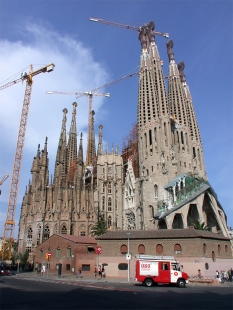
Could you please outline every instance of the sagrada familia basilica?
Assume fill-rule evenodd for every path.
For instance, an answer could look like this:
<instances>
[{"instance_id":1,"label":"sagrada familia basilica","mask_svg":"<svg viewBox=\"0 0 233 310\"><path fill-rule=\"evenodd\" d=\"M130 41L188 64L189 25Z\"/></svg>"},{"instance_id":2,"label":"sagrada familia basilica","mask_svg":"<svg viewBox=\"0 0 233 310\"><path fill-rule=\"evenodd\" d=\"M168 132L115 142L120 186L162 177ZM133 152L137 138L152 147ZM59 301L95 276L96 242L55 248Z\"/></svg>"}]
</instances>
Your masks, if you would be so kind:
<instances>
[{"instance_id":1,"label":"sagrada familia basilica","mask_svg":"<svg viewBox=\"0 0 233 310\"><path fill-rule=\"evenodd\" d=\"M154 22L150 22L139 30L139 38L141 45L137 113L137 121L132 128L131 132L125 138L121 154L118 148L103 146L104 127L99 124L98 139L95 143L94 116L94 111L92 111L92 127L89 131L86 157L84 160L82 135L78 142L76 127L76 111L77 103L73 103L72 119L67 142L66 116L69 110L64 109L53 177L49 177L49 161L47 147L48 141L47 136L42 150L38 145L37 153L33 160L31 170L32 178L26 189L22 202L19 229L20 251L27 250L32 253L34 248L55 233L73 235L89 236L93 225L98 221L102 219L106 221L109 230L140 230L183 229L194 225L197 221L204 222L212 231L229 237L226 221L226 215L213 189L207 180L202 143L191 95L184 71L184 62L176 63L173 51L173 40L166 43L169 62L167 87L157 46L155 41Z\"/></svg>"}]
</instances>

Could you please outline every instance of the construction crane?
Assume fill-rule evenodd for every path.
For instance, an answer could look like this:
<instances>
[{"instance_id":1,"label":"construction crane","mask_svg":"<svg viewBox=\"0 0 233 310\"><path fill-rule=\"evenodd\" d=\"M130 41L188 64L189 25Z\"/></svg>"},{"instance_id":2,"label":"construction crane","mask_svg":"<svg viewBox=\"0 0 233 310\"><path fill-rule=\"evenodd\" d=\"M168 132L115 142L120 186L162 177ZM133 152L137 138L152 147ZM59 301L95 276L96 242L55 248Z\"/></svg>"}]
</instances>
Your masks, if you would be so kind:
<instances>
[{"instance_id":1,"label":"construction crane","mask_svg":"<svg viewBox=\"0 0 233 310\"><path fill-rule=\"evenodd\" d=\"M89 97L88 117L88 122L87 147L87 151L86 166L90 166L91 164L90 152L91 142L89 140L91 136L92 122L92 110L93 96L101 96L110 97L110 93L102 94L95 93L96 91L116 83L129 77L131 77L139 73L140 72L134 72L134 73L124 76L118 79L99 87L92 90L88 92L81 92L61 91L48 91L45 93L50 94L58 94L71 95L75 95L79 96L76 98L79 98L85 95Z\"/></svg>"},{"instance_id":2,"label":"construction crane","mask_svg":"<svg viewBox=\"0 0 233 310\"><path fill-rule=\"evenodd\" d=\"M6 174L0 181L0 187L2 185L9 176L11 174ZM1 194L1 189L0 191L0 196Z\"/></svg>"},{"instance_id":3,"label":"construction crane","mask_svg":"<svg viewBox=\"0 0 233 310\"><path fill-rule=\"evenodd\" d=\"M141 30L141 27L137 27L123 24L118 23L104 20L103 19L95 18L90 18L90 21L96 22L109 25L118 27L128 29L137 31L139 34ZM156 35L162 36L168 38L169 36L169 34L168 33L164 33L155 31L153 31L153 34Z\"/></svg>"},{"instance_id":4,"label":"construction crane","mask_svg":"<svg viewBox=\"0 0 233 310\"><path fill-rule=\"evenodd\" d=\"M33 66L31 65L28 73L25 72L21 74L21 78L8 83L0 87L0 91L15 84L21 81L26 81L26 86L23 104L20 123L17 143L13 169L10 193L8 204L7 216L4 228L3 240L2 249L2 253L5 259L10 259L12 248L12 244L14 236L14 232L15 220L14 222L16 207L18 190L22 160L23 151L26 132L28 116L30 104L31 95L32 91L33 77L41 73L50 72L54 70L55 65L52 63L50 64L39 69L40 70L33 71Z\"/></svg>"}]
</instances>

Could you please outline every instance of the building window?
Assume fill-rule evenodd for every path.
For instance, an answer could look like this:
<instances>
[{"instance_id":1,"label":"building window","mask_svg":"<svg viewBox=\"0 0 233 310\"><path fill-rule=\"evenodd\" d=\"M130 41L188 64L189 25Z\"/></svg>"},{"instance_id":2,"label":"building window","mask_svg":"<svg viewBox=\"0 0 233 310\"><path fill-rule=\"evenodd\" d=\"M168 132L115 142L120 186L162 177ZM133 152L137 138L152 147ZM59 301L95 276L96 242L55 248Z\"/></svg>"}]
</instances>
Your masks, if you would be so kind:
<instances>
[{"instance_id":1,"label":"building window","mask_svg":"<svg viewBox=\"0 0 233 310\"><path fill-rule=\"evenodd\" d=\"M26 251L30 253L32 249L32 237L33 231L31 227L28 227L27 235L26 244Z\"/></svg>"},{"instance_id":2,"label":"building window","mask_svg":"<svg viewBox=\"0 0 233 310\"><path fill-rule=\"evenodd\" d=\"M206 254L207 248L206 244L204 242L203 247L203 253Z\"/></svg>"},{"instance_id":3,"label":"building window","mask_svg":"<svg viewBox=\"0 0 233 310\"><path fill-rule=\"evenodd\" d=\"M56 253L56 257L59 258L60 258L60 248L57 248Z\"/></svg>"},{"instance_id":4,"label":"building window","mask_svg":"<svg viewBox=\"0 0 233 310\"><path fill-rule=\"evenodd\" d=\"M108 211L112 211L112 206L111 208L112 204L111 197L109 197L108 200Z\"/></svg>"},{"instance_id":5,"label":"building window","mask_svg":"<svg viewBox=\"0 0 233 310\"><path fill-rule=\"evenodd\" d=\"M41 226L39 225L37 229L37 245L41 244L40 243L41 231Z\"/></svg>"},{"instance_id":6,"label":"building window","mask_svg":"<svg viewBox=\"0 0 233 310\"><path fill-rule=\"evenodd\" d=\"M103 183L102 191L104 194L105 190L105 184Z\"/></svg>"},{"instance_id":7,"label":"building window","mask_svg":"<svg viewBox=\"0 0 233 310\"><path fill-rule=\"evenodd\" d=\"M105 209L105 197L102 197L102 211L106 210Z\"/></svg>"},{"instance_id":8,"label":"building window","mask_svg":"<svg viewBox=\"0 0 233 310\"><path fill-rule=\"evenodd\" d=\"M158 187L155 183L154 188L155 199L156 198L158 198Z\"/></svg>"},{"instance_id":9,"label":"building window","mask_svg":"<svg viewBox=\"0 0 233 310\"><path fill-rule=\"evenodd\" d=\"M215 252L213 250L212 253L212 259L214 263L216 260Z\"/></svg>"},{"instance_id":10,"label":"building window","mask_svg":"<svg viewBox=\"0 0 233 310\"><path fill-rule=\"evenodd\" d=\"M126 263L121 263L119 264L118 265L118 269L121 270L128 270L128 264Z\"/></svg>"},{"instance_id":11,"label":"building window","mask_svg":"<svg viewBox=\"0 0 233 310\"><path fill-rule=\"evenodd\" d=\"M43 256L43 251L44 250L40 249L40 258L44 257Z\"/></svg>"},{"instance_id":12,"label":"building window","mask_svg":"<svg viewBox=\"0 0 233 310\"><path fill-rule=\"evenodd\" d=\"M63 224L61 228L61 234L67 234L67 228L65 224Z\"/></svg>"},{"instance_id":13,"label":"building window","mask_svg":"<svg viewBox=\"0 0 233 310\"><path fill-rule=\"evenodd\" d=\"M44 241L48 239L50 235L50 229L48 225L47 224L44 228Z\"/></svg>"},{"instance_id":14,"label":"building window","mask_svg":"<svg viewBox=\"0 0 233 310\"><path fill-rule=\"evenodd\" d=\"M218 254L221 255L221 247L222 246L218 245Z\"/></svg>"},{"instance_id":15,"label":"building window","mask_svg":"<svg viewBox=\"0 0 233 310\"><path fill-rule=\"evenodd\" d=\"M126 254L127 252L127 246L125 245L121 245L120 250L121 254Z\"/></svg>"},{"instance_id":16,"label":"building window","mask_svg":"<svg viewBox=\"0 0 233 310\"><path fill-rule=\"evenodd\" d=\"M66 264L66 271L70 271L70 264Z\"/></svg>"},{"instance_id":17,"label":"building window","mask_svg":"<svg viewBox=\"0 0 233 310\"><path fill-rule=\"evenodd\" d=\"M179 244L175 244L174 249L175 254L181 254L181 245Z\"/></svg>"},{"instance_id":18,"label":"building window","mask_svg":"<svg viewBox=\"0 0 233 310\"><path fill-rule=\"evenodd\" d=\"M68 247L67 250L67 257L71 257L71 247Z\"/></svg>"},{"instance_id":19,"label":"building window","mask_svg":"<svg viewBox=\"0 0 233 310\"><path fill-rule=\"evenodd\" d=\"M227 256L228 254L228 245L225 245L225 252Z\"/></svg>"},{"instance_id":20,"label":"building window","mask_svg":"<svg viewBox=\"0 0 233 310\"><path fill-rule=\"evenodd\" d=\"M110 182L108 184L108 194L111 194L112 190L112 186Z\"/></svg>"},{"instance_id":21,"label":"building window","mask_svg":"<svg viewBox=\"0 0 233 310\"><path fill-rule=\"evenodd\" d=\"M161 244L157 244L156 247L156 253L159 254L163 254L163 246Z\"/></svg>"},{"instance_id":22,"label":"building window","mask_svg":"<svg viewBox=\"0 0 233 310\"><path fill-rule=\"evenodd\" d=\"M112 226L112 220L111 216L108 216L108 228Z\"/></svg>"},{"instance_id":23,"label":"building window","mask_svg":"<svg viewBox=\"0 0 233 310\"><path fill-rule=\"evenodd\" d=\"M138 247L138 254L145 254L145 246L142 244L141 243Z\"/></svg>"},{"instance_id":24,"label":"building window","mask_svg":"<svg viewBox=\"0 0 233 310\"><path fill-rule=\"evenodd\" d=\"M87 252L88 254L95 253L95 251L94 247L90 246L87 247Z\"/></svg>"},{"instance_id":25,"label":"building window","mask_svg":"<svg viewBox=\"0 0 233 310\"><path fill-rule=\"evenodd\" d=\"M75 228L74 224L71 225L70 234L73 235L74 235L74 228Z\"/></svg>"},{"instance_id":26,"label":"building window","mask_svg":"<svg viewBox=\"0 0 233 310\"><path fill-rule=\"evenodd\" d=\"M209 264L207 263L205 263L205 269L208 270L209 268Z\"/></svg>"},{"instance_id":27,"label":"building window","mask_svg":"<svg viewBox=\"0 0 233 310\"><path fill-rule=\"evenodd\" d=\"M80 234L80 236L86 236L86 235L85 231L81 231Z\"/></svg>"},{"instance_id":28,"label":"building window","mask_svg":"<svg viewBox=\"0 0 233 310\"><path fill-rule=\"evenodd\" d=\"M82 271L90 271L90 264L83 264L82 267Z\"/></svg>"}]
</instances>

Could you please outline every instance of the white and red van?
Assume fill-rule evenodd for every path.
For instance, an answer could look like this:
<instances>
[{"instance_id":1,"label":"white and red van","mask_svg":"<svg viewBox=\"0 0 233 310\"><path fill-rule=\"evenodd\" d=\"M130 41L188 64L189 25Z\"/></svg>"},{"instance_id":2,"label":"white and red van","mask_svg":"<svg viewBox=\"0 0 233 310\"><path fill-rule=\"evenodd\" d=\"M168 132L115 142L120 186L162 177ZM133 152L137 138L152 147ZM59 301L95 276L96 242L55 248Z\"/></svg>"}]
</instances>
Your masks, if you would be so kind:
<instances>
[{"instance_id":1,"label":"white and red van","mask_svg":"<svg viewBox=\"0 0 233 310\"><path fill-rule=\"evenodd\" d=\"M137 255L135 265L135 281L141 282L148 287L150 287L154 284L161 283L174 283L179 287L184 288L188 280L188 274L180 270L180 266L178 262L171 256L161 256L141 255Z\"/></svg>"}]
</instances>

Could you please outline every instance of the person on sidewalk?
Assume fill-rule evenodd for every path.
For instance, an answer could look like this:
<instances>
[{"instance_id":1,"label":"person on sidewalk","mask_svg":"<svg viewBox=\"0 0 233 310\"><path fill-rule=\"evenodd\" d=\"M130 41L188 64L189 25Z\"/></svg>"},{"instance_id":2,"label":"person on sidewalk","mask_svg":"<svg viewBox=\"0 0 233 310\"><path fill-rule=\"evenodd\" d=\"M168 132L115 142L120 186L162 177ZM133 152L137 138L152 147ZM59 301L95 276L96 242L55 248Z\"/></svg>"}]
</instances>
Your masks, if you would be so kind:
<instances>
[{"instance_id":1,"label":"person on sidewalk","mask_svg":"<svg viewBox=\"0 0 233 310\"><path fill-rule=\"evenodd\" d=\"M94 276L96 279L98 271L97 269L97 266L95 266L94 272Z\"/></svg>"},{"instance_id":2,"label":"person on sidewalk","mask_svg":"<svg viewBox=\"0 0 233 310\"><path fill-rule=\"evenodd\" d=\"M80 278L78 277L82 278L82 270L80 265L78 268L78 271L77 278Z\"/></svg>"},{"instance_id":3,"label":"person on sidewalk","mask_svg":"<svg viewBox=\"0 0 233 310\"><path fill-rule=\"evenodd\" d=\"M102 270L100 264L98 267L98 279L102 278Z\"/></svg>"},{"instance_id":4,"label":"person on sidewalk","mask_svg":"<svg viewBox=\"0 0 233 310\"><path fill-rule=\"evenodd\" d=\"M105 269L103 265L102 268L102 277L105 277L106 276L105 271Z\"/></svg>"}]
</instances>

